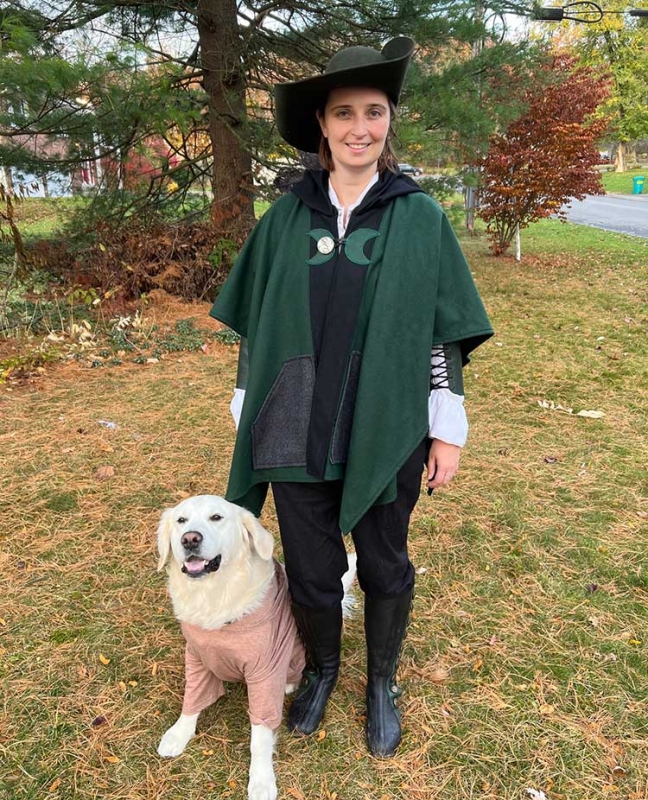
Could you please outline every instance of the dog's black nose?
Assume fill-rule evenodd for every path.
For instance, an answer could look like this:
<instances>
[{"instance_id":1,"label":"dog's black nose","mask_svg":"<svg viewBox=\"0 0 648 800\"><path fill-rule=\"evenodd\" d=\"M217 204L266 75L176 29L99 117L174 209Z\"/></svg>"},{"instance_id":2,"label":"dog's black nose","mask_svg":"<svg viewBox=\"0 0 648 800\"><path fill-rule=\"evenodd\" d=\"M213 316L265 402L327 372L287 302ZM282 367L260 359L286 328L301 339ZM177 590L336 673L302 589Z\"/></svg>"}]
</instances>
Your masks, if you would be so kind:
<instances>
[{"instance_id":1,"label":"dog's black nose","mask_svg":"<svg viewBox=\"0 0 648 800\"><path fill-rule=\"evenodd\" d=\"M202 534L196 531L187 531L181 538L181 543L183 547L187 550L196 550L201 543L203 539Z\"/></svg>"}]
</instances>

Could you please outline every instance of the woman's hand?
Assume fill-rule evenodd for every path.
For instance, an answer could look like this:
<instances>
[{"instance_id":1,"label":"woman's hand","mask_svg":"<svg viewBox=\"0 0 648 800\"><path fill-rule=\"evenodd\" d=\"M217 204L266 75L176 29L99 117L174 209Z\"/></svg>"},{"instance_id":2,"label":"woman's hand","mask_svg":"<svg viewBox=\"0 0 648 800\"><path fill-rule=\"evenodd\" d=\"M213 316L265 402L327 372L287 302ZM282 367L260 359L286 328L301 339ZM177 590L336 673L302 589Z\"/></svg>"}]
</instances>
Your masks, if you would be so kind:
<instances>
[{"instance_id":1,"label":"woman's hand","mask_svg":"<svg viewBox=\"0 0 648 800\"><path fill-rule=\"evenodd\" d=\"M430 450L427 467L428 471L427 479L427 485L428 489L434 489L450 482L458 470L461 452L461 448L459 446L447 443L437 439L433 439Z\"/></svg>"}]
</instances>

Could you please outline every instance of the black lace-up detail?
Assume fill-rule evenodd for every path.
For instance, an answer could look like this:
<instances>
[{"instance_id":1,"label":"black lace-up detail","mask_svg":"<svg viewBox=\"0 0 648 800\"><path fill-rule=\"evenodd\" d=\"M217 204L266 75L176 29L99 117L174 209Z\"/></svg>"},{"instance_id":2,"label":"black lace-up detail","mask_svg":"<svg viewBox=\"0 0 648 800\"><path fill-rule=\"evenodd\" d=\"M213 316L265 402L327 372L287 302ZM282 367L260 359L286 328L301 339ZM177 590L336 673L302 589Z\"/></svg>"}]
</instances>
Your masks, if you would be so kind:
<instances>
[{"instance_id":1,"label":"black lace-up detail","mask_svg":"<svg viewBox=\"0 0 648 800\"><path fill-rule=\"evenodd\" d=\"M446 355L445 345L434 345L431 349L430 380L430 391L446 388L450 388L451 378L452 380L451 368Z\"/></svg>"}]
</instances>

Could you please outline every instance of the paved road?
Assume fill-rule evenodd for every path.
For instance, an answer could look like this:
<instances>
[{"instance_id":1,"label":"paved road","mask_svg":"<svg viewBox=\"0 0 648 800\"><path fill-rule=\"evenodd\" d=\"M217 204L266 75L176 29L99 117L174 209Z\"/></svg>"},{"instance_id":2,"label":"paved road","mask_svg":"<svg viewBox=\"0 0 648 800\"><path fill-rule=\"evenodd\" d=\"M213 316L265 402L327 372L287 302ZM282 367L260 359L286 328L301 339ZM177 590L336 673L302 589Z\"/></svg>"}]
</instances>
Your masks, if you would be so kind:
<instances>
[{"instance_id":1,"label":"paved road","mask_svg":"<svg viewBox=\"0 0 648 800\"><path fill-rule=\"evenodd\" d=\"M567 215L568 221L640 237L648 238L648 194L632 195L609 194L604 196L588 196L582 201L573 201Z\"/></svg>"}]
</instances>

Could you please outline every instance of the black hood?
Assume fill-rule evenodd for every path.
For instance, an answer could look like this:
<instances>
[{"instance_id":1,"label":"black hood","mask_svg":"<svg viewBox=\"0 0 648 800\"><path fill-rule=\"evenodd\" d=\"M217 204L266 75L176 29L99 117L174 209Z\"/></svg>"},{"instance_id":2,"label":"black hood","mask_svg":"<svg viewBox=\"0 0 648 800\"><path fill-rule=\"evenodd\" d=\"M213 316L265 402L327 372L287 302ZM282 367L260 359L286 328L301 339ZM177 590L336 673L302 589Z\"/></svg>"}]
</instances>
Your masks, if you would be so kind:
<instances>
[{"instance_id":1,"label":"black hood","mask_svg":"<svg viewBox=\"0 0 648 800\"><path fill-rule=\"evenodd\" d=\"M412 179L400 173L394 173L389 170L384 170L376 184L370 189L357 210L358 216L368 210L384 206L396 197L423 191L419 185ZM306 170L302 179L291 189L306 206L326 216L331 216L336 214L329 197L329 172L322 170Z\"/></svg>"}]
</instances>

